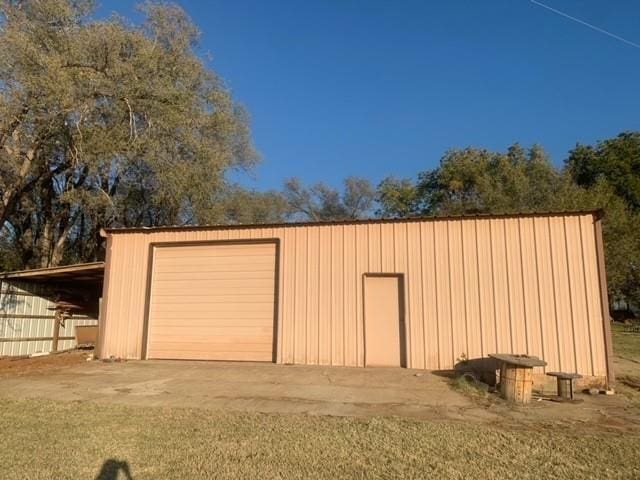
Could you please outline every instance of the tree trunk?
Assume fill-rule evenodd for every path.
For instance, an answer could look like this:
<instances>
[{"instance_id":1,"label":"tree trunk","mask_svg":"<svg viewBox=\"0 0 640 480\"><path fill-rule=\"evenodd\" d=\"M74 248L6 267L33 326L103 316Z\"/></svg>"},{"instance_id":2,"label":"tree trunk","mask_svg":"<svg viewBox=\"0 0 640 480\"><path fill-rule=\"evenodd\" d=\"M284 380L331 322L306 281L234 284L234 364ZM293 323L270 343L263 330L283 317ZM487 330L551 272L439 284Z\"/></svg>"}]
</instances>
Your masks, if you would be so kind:
<instances>
[{"instance_id":1,"label":"tree trunk","mask_svg":"<svg viewBox=\"0 0 640 480\"><path fill-rule=\"evenodd\" d=\"M64 254L65 250L74 221L73 220L68 222L68 225L60 233L58 237L53 246L52 250L50 254L50 266L57 266L61 264L64 258Z\"/></svg>"}]
</instances>

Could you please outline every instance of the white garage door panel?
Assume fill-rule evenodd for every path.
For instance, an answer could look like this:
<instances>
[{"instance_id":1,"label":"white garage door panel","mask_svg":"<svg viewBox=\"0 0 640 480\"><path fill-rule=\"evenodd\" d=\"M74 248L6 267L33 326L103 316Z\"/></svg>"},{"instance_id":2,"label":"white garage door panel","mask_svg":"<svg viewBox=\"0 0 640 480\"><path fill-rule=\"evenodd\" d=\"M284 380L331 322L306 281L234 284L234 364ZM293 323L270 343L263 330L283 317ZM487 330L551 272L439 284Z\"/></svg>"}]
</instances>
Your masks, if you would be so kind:
<instances>
[{"instance_id":1,"label":"white garage door panel","mask_svg":"<svg viewBox=\"0 0 640 480\"><path fill-rule=\"evenodd\" d=\"M225 360L272 361L275 300L275 278L276 246L271 243L244 244L225 244L194 246L156 247L154 255L149 314L149 328L147 358Z\"/></svg>"}]
</instances>

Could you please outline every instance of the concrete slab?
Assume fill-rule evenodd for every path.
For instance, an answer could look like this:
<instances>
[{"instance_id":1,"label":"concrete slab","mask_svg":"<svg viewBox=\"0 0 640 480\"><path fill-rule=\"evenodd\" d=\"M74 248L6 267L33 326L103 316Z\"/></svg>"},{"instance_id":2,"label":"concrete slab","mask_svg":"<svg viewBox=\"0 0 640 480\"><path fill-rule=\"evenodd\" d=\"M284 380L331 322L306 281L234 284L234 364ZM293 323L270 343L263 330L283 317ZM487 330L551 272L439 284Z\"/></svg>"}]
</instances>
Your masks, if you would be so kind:
<instances>
[{"instance_id":1,"label":"concrete slab","mask_svg":"<svg viewBox=\"0 0 640 480\"><path fill-rule=\"evenodd\" d=\"M186 361L134 361L119 363L104 363L95 361L46 373L0 379L0 396L10 398L44 398L52 400L110 402L143 406L195 407L201 408L272 413L300 413L343 416L396 415L436 420L440 418L487 420L495 415L478 407L467 397L451 389L446 379L427 372L395 368L357 368L278 365L263 363L202 362ZM473 416L462 415L470 410L474 410Z\"/></svg>"},{"instance_id":2,"label":"concrete slab","mask_svg":"<svg viewBox=\"0 0 640 480\"><path fill-rule=\"evenodd\" d=\"M402 416L437 422L461 422L522 428L523 424L552 426L565 429L567 425L580 425L583 430L588 426L596 429L605 426L617 432L637 431L640 427L640 410L624 395L580 395L580 404L550 402L538 397L530 405L520 406L503 401L496 395L484 398L466 395L451 388L448 379L428 371L393 368L356 368L276 365L265 363L202 362L188 361L133 361L120 363L86 362L86 353L77 352L47 358L7 361L4 369L0 366L0 398L24 399L35 398L50 400L125 404L142 407L188 407L233 412L250 412L346 416Z\"/></svg>"}]
</instances>

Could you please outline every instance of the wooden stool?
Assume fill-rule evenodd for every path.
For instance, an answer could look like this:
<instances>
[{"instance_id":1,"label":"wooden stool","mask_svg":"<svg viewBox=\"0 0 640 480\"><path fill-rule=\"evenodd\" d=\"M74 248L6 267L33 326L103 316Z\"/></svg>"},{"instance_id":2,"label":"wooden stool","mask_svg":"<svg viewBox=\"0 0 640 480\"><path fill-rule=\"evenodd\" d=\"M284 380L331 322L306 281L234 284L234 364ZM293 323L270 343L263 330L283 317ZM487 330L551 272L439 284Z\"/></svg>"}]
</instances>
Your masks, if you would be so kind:
<instances>
[{"instance_id":1,"label":"wooden stool","mask_svg":"<svg viewBox=\"0 0 640 480\"><path fill-rule=\"evenodd\" d=\"M559 399L564 400L574 400L573 384L573 380L576 379L582 378L582 375L576 373L556 372L547 372L546 374L553 377L556 377L557 381L557 394Z\"/></svg>"}]
</instances>

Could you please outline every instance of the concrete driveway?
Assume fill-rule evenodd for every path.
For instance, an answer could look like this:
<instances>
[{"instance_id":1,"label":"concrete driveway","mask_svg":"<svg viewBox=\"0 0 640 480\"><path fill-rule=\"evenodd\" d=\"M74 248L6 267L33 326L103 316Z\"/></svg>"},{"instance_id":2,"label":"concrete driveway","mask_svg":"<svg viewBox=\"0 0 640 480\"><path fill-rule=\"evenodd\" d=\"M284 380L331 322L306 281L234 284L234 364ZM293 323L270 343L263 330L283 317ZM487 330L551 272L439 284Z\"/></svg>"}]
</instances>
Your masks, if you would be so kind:
<instances>
[{"instance_id":1,"label":"concrete driveway","mask_svg":"<svg viewBox=\"0 0 640 480\"><path fill-rule=\"evenodd\" d=\"M466 397L452 390L446 379L427 372L395 368L358 368L297 366L250 363L177 361L134 361L119 363L91 362L44 373L0 379L0 398L43 398L53 400L111 402L143 406L191 407L272 413L299 413L335 415L395 415L434 419L442 417L462 419L465 411L474 408L474 404Z\"/></svg>"}]
</instances>

